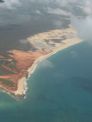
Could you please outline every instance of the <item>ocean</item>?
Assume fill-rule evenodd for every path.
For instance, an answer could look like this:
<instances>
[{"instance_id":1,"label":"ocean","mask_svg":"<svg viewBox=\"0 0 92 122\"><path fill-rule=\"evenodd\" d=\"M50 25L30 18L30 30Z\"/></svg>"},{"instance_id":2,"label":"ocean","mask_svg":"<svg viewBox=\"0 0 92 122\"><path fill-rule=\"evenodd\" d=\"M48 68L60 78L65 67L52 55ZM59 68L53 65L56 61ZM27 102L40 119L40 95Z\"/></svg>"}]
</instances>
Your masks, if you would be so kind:
<instances>
[{"instance_id":1,"label":"ocean","mask_svg":"<svg viewBox=\"0 0 92 122\"><path fill-rule=\"evenodd\" d=\"M84 42L77 45L68 48L64 50L57 53L46 60L40 63L35 72L29 79L27 82L28 82L28 88L29 88L25 99L23 100L16 100L11 97L5 93L0 92L0 122L92 122L92 53L91 55L92 50L92 46L86 42Z\"/></svg>"}]
</instances>

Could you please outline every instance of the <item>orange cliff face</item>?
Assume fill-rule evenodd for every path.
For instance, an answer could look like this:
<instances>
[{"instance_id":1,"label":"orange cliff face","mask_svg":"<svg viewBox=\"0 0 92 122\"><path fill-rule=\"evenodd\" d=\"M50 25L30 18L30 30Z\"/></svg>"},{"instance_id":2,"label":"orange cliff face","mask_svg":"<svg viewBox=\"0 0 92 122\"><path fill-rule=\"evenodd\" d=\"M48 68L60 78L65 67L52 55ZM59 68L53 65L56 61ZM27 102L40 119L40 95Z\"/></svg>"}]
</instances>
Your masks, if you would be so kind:
<instances>
[{"instance_id":1,"label":"orange cliff face","mask_svg":"<svg viewBox=\"0 0 92 122\"><path fill-rule=\"evenodd\" d=\"M42 51L31 52L33 51L27 51L15 50L11 50L13 51L9 51L9 54L8 52L7 56L0 55L0 87L5 90L11 93L15 93L13 92L16 91L18 88L18 80L22 78L22 77L26 77L28 75L28 71L27 71L29 67L31 67L35 60L39 57L47 53L44 52Z\"/></svg>"}]
</instances>

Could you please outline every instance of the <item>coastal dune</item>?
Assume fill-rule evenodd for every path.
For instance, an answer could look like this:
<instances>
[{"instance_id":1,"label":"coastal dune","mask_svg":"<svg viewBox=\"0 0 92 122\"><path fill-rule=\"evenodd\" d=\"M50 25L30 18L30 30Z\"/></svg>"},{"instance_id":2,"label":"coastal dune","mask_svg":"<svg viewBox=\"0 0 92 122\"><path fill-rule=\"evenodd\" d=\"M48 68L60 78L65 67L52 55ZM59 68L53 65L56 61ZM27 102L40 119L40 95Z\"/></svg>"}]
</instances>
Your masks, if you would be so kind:
<instances>
[{"instance_id":1,"label":"coastal dune","mask_svg":"<svg viewBox=\"0 0 92 122\"><path fill-rule=\"evenodd\" d=\"M7 65L5 68L3 65L4 70L8 70L10 71L14 70L13 74L6 75L2 75L0 76L2 81L6 80L7 82L7 79L10 84L11 82L11 85L8 84L8 87L6 87L2 83L1 88L10 93L15 95L16 96L22 96L26 95L27 89L27 79L32 76L32 75L35 71L40 62L43 61L56 53L69 47L81 43L79 42L83 42L77 37L77 33L75 29L72 27L68 27L70 28L62 29L51 30L47 32L39 33L37 34L27 38L26 41L27 41L33 46L34 50L25 51L21 50L11 50L7 53L9 53L10 60L9 57L7 60L5 57L5 62L6 60L10 65L11 63L11 67ZM3 59L4 61L4 58L1 54L1 59ZM12 69L10 68L15 67ZM9 86L13 85L12 86L12 87ZM13 63L13 67L12 65Z\"/></svg>"},{"instance_id":2,"label":"coastal dune","mask_svg":"<svg viewBox=\"0 0 92 122\"><path fill-rule=\"evenodd\" d=\"M71 39L68 39L63 41L63 44L52 50L52 52L46 55L41 56L35 60L31 67L28 68L28 78L31 77L31 76L35 71L40 62L41 62L53 55L60 51L61 51L67 48L80 43L81 42L79 38L75 38ZM27 88L25 87L27 87L26 82L27 78L23 77L25 78L21 78L18 82L18 88L16 92L15 91L15 95L21 95L26 94L27 89L26 91Z\"/></svg>"}]
</instances>

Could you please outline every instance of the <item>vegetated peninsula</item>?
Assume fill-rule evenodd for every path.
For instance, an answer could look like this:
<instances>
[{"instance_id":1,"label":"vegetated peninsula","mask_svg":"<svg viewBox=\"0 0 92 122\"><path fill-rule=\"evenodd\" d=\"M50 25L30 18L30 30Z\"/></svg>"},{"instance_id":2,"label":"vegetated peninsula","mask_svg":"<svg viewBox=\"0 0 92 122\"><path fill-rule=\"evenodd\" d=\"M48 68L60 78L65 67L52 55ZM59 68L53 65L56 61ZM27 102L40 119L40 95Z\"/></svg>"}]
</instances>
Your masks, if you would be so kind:
<instances>
[{"instance_id":1,"label":"vegetated peninsula","mask_svg":"<svg viewBox=\"0 0 92 122\"><path fill-rule=\"evenodd\" d=\"M27 41L32 45L32 49L29 50L31 51L15 50L11 50L5 53L0 52L0 88L9 93L15 96L23 96L26 94L27 88L27 82L26 82L28 77L31 77L32 73L34 72L36 68L39 63L40 62L45 59L61 50L62 50L69 47L79 43L81 42L80 38L77 37L77 34L74 28L72 27L68 27L70 28L62 29L50 30L50 31L37 34L30 37L25 40Z\"/></svg>"}]
</instances>

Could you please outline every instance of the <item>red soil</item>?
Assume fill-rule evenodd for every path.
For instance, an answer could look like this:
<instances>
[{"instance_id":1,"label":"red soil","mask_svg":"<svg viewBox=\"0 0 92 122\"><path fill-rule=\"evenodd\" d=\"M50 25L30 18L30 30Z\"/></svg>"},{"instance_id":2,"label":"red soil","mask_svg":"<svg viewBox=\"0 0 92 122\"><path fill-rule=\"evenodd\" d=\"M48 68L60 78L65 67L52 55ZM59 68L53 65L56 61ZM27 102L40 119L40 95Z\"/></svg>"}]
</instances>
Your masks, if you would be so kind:
<instances>
[{"instance_id":1,"label":"red soil","mask_svg":"<svg viewBox=\"0 0 92 122\"><path fill-rule=\"evenodd\" d=\"M0 87L9 92L12 93L17 90L17 88L18 80L24 76L27 76L28 72L27 71L29 67L31 67L35 60L39 57L46 54L46 52L41 51L31 52L30 50L30 52L18 50L14 50L10 51L10 52L9 56L16 61L16 72L14 71L16 73L12 74L8 74L0 75L0 79L7 80L7 79L11 81L16 85L12 87L11 87L7 85L3 84L3 82L0 82ZM7 66L9 65L0 65L2 66L4 70L11 71L13 70L9 67ZM0 55L0 58L4 58L4 56ZM9 60L8 58L7 60Z\"/></svg>"}]
</instances>

